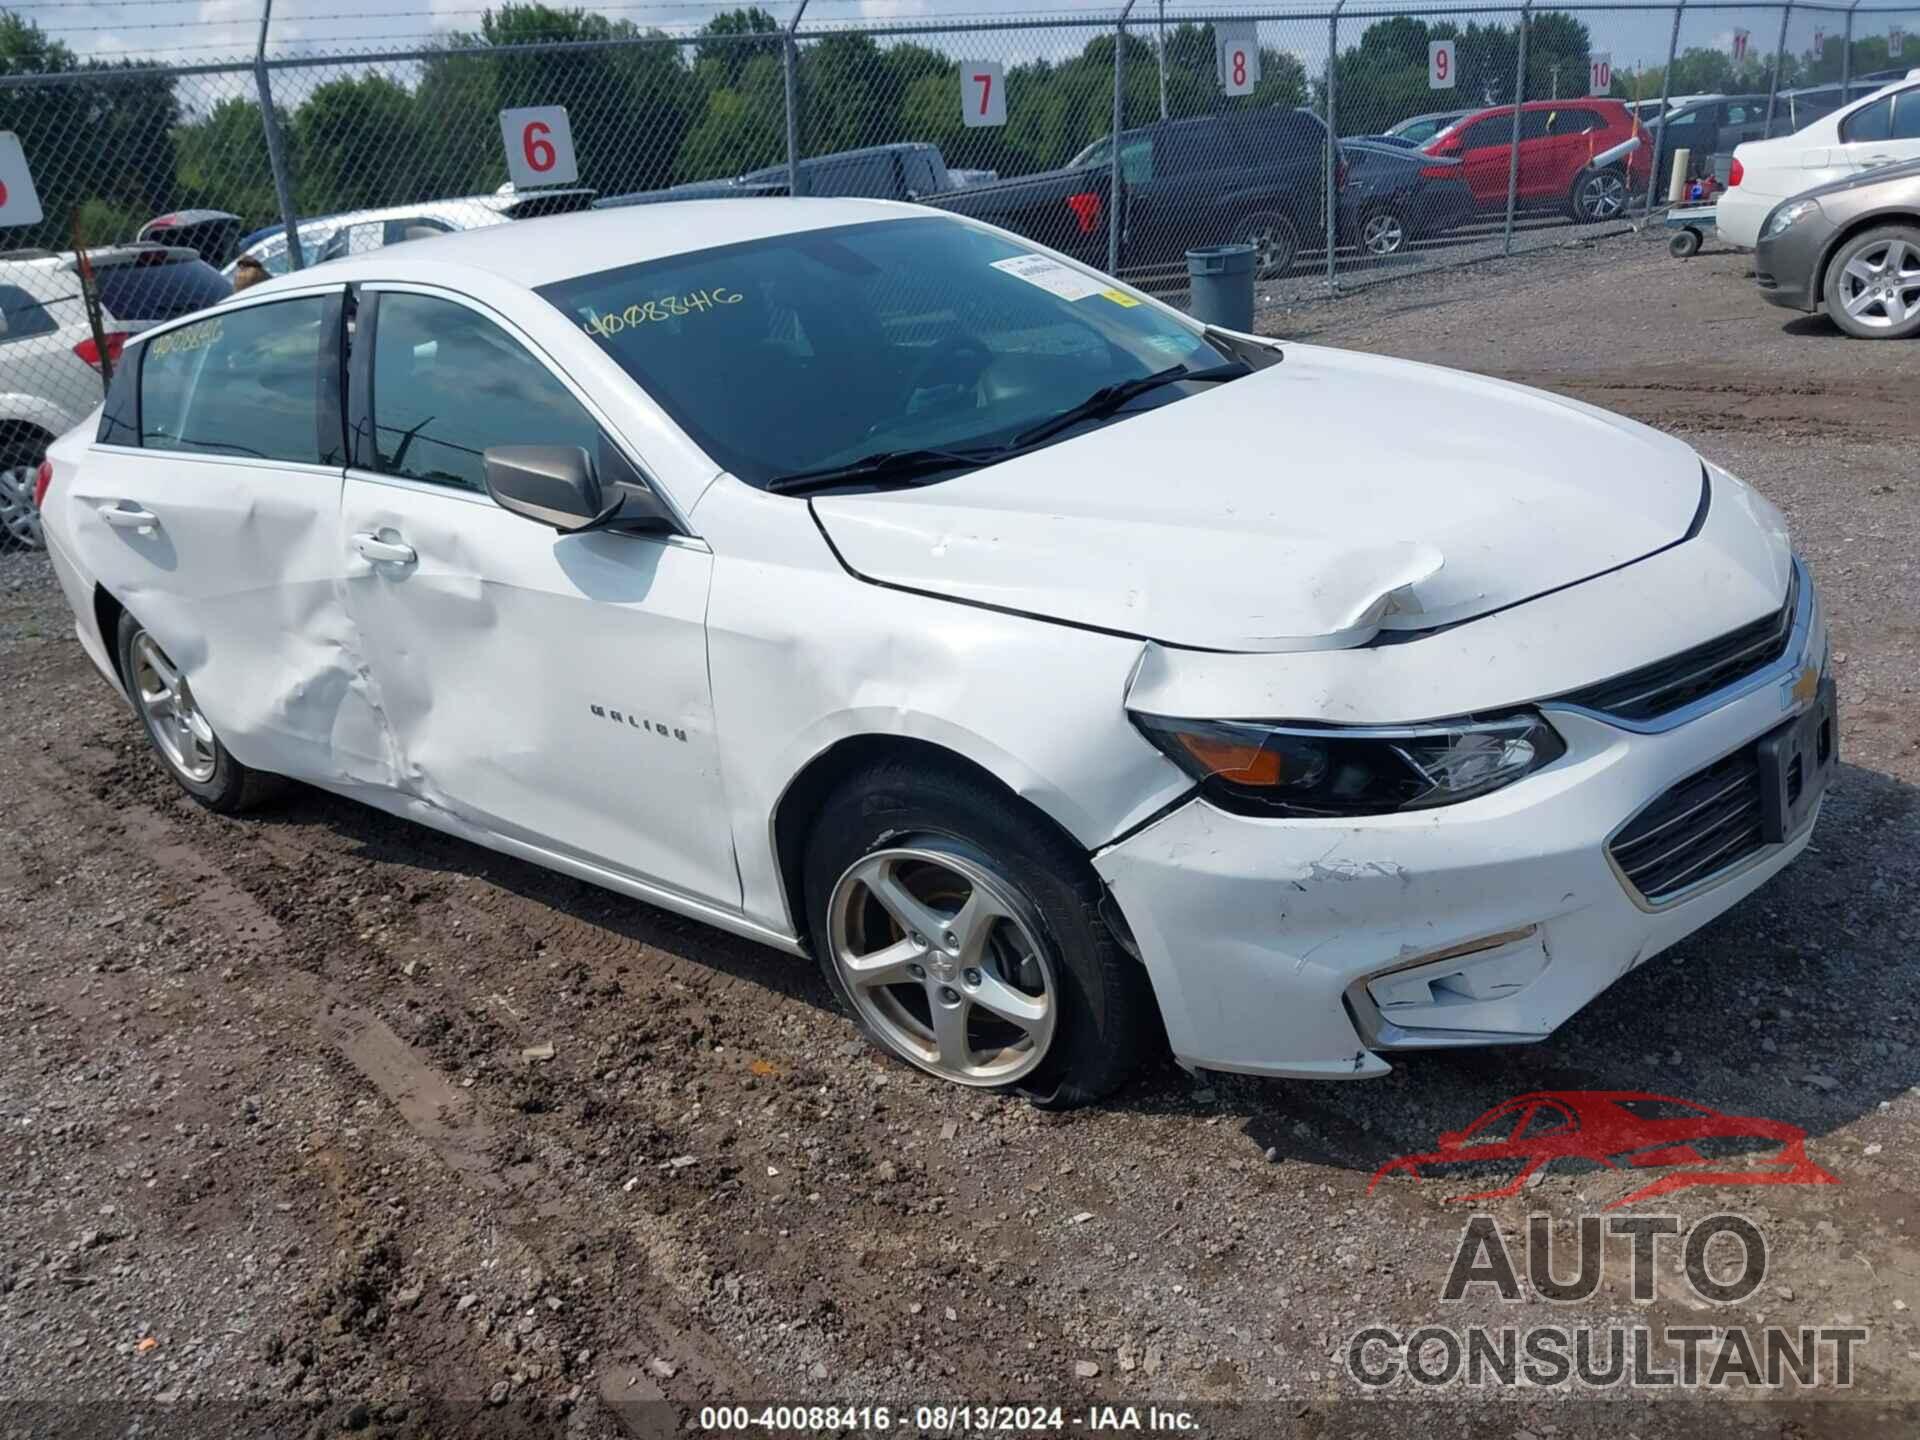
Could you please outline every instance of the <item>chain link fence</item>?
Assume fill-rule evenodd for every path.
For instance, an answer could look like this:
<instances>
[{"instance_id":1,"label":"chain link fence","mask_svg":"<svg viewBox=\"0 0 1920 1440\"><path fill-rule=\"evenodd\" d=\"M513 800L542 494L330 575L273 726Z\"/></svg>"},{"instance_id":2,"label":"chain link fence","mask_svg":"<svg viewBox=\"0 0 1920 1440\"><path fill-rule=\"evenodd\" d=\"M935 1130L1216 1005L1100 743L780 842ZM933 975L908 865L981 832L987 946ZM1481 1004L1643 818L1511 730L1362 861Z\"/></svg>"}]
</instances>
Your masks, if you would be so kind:
<instances>
[{"instance_id":1,"label":"chain link fence","mask_svg":"<svg viewBox=\"0 0 1920 1440\"><path fill-rule=\"evenodd\" d=\"M908 199L982 215L1182 300L1187 248L1233 241L1257 246L1262 301L1296 300L1631 227L1674 194L1712 196L1739 141L1795 131L1920 61L1920 10L1810 4L1506 5L1395 10L1344 1L1300 12L1150 2L1099 14L850 27L752 9L717 15L677 34L585 12L512 4L429 46L350 55L276 52L266 22L254 54L189 65L81 59L30 23L0 10L0 129L17 135L43 217L0 236L0 550L36 543L32 485L44 446L91 411L128 334L210 303L252 278L412 239L583 207L704 196L810 194ZM555 106L565 108L577 180L513 188L502 111Z\"/></svg>"}]
</instances>

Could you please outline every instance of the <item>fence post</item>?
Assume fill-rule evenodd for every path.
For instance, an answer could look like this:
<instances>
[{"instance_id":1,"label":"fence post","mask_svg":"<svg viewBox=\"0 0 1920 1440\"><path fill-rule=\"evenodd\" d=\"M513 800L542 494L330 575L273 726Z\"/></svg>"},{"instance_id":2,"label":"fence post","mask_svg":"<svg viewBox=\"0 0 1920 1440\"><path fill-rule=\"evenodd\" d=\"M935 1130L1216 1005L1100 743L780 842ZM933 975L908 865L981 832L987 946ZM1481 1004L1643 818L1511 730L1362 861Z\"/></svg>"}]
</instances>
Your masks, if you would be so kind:
<instances>
[{"instance_id":1,"label":"fence post","mask_svg":"<svg viewBox=\"0 0 1920 1440\"><path fill-rule=\"evenodd\" d=\"M1861 0L1854 0L1846 12L1842 66L1840 79L1842 104L1847 103L1847 93L1851 80L1855 12Z\"/></svg>"},{"instance_id":2,"label":"fence post","mask_svg":"<svg viewBox=\"0 0 1920 1440\"><path fill-rule=\"evenodd\" d=\"M1114 83L1110 194L1109 199L1108 274L1117 273L1119 266L1123 201L1121 163L1122 132L1124 119L1124 46L1126 20L1136 0L1127 0L1116 20L1114 62Z\"/></svg>"},{"instance_id":3,"label":"fence post","mask_svg":"<svg viewBox=\"0 0 1920 1440\"><path fill-rule=\"evenodd\" d=\"M1647 219L1651 219L1655 205L1655 199L1661 179L1660 169L1661 153L1660 137L1665 133L1665 117L1672 92L1672 72L1677 59L1677 48L1682 22L1685 0L1677 0L1662 86L1660 107L1656 117L1660 123L1659 130L1652 132L1653 152L1651 158L1646 207Z\"/></svg>"},{"instance_id":4,"label":"fence post","mask_svg":"<svg viewBox=\"0 0 1920 1440\"><path fill-rule=\"evenodd\" d=\"M1531 0L1526 0L1521 9L1517 50L1516 82L1510 144L1509 171L1503 237L1503 255L1510 255L1516 207L1518 159L1522 117L1521 107L1525 99Z\"/></svg>"},{"instance_id":5,"label":"fence post","mask_svg":"<svg viewBox=\"0 0 1920 1440\"><path fill-rule=\"evenodd\" d=\"M799 167L799 101L797 81L797 45L795 33L810 0L801 0L783 35L783 61L785 128L789 197L798 197L804 194Z\"/></svg>"},{"instance_id":6,"label":"fence post","mask_svg":"<svg viewBox=\"0 0 1920 1440\"><path fill-rule=\"evenodd\" d=\"M1768 101L1766 115L1766 134L1771 136L1779 83L1792 8L1791 0L1782 9L1782 17L1775 56L1769 79Z\"/></svg>"},{"instance_id":7,"label":"fence post","mask_svg":"<svg viewBox=\"0 0 1920 1440\"><path fill-rule=\"evenodd\" d=\"M275 108L264 54L268 39L272 0L264 0L256 51L255 76L268 155L288 249L289 270L305 268L298 232L298 224L292 197L292 184Z\"/></svg>"},{"instance_id":8,"label":"fence post","mask_svg":"<svg viewBox=\"0 0 1920 1440\"><path fill-rule=\"evenodd\" d=\"M1325 186L1326 274L1328 295L1337 295L1336 256L1338 221L1338 201L1336 179L1336 155L1338 144L1337 113L1337 69L1338 21L1347 0L1337 0L1329 19L1329 42L1326 64L1326 121L1328 140L1325 159Z\"/></svg>"},{"instance_id":9,"label":"fence post","mask_svg":"<svg viewBox=\"0 0 1920 1440\"><path fill-rule=\"evenodd\" d=\"M1157 35L1157 51L1159 110L1160 119L1168 119L1167 78L1165 42L1165 0L1158 0Z\"/></svg>"}]
</instances>

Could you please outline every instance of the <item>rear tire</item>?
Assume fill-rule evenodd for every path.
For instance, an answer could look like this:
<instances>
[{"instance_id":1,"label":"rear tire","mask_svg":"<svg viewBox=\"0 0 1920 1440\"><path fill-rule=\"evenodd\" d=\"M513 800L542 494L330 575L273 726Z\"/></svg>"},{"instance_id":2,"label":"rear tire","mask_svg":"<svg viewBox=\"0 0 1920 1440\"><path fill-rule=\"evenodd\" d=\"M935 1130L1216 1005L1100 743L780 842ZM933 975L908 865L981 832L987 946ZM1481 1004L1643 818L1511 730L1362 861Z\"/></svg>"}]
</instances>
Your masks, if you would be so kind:
<instances>
[{"instance_id":1,"label":"rear tire","mask_svg":"<svg viewBox=\"0 0 1920 1440\"><path fill-rule=\"evenodd\" d=\"M1670 238L1668 247L1670 256L1680 259L1688 259L1699 252L1703 240L1700 232L1692 229L1680 229Z\"/></svg>"},{"instance_id":2,"label":"rear tire","mask_svg":"<svg viewBox=\"0 0 1920 1440\"><path fill-rule=\"evenodd\" d=\"M1291 219L1281 212L1261 211L1248 216L1235 231L1235 242L1255 245L1256 251L1256 278L1262 280L1278 278L1292 267L1297 256L1299 243L1297 231Z\"/></svg>"},{"instance_id":3,"label":"rear tire","mask_svg":"<svg viewBox=\"0 0 1920 1440\"><path fill-rule=\"evenodd\" d=\"M174 781L208 809L229 815L253 809L282 794L287 784L284 778L249 768L232 757L199 710L186 676L130 612L121 612L116 643L120 669L129 696L157 755Z\"/></svg>"},{"instance_id":4,"label":"rear tire","mask_svg":"<svg viewBox=\"0 0 1920 1440\"><path fill-rule=\"evenodd\" d=\"M1905 339L1920 335L1920 227L1894 224L1872 228L1848 240L1830 261L1823 288L1827 314L1840 329L1853 337L1871 339Z\"/></svg>"},{"instance_id":5,"label":"rear tire","mask_svg":"<svg viewBox=\"0 0 1920 1440\"><path fill-rule=\"evenodd\" d=\"M1013 798L958 770L897 762L880 763L852 778L821 808L802 862L805 903L816 957L834 995L877 1046L929 1074L970 1088L1019 1092L1040 1106L1064 1109L1096 1101L1125 1083L1152 1045L1156 1016L1144 969L1121 947L1099 912L1103 890L1086 856Z\"/></svg>"},{"instance_id":6,"label":"rear tire","mask_svg":"<svg viewBox=\"0 0 1920 1440\"><path fill-rule=\"evenodd\" d=\"M15 439L0 445L0 548L14 547L36 549L43 547L39 513L32 497L38 468L44 456L46 441Z\"/></svg>"},{"instance_id":7,"label":"rear tire","mask_svg":"<svg viewBox=\"0 0 1920 1440\"><path fill-rule=\"evenodd\" d=\"M1403 216L1392 206L1380 206L1370 211L1361 222L1359 237L1360 247L1364 253L1375 258L1385 258L1404 253L1410 237L1410 230Z\"/></svg>"}]
</instances>

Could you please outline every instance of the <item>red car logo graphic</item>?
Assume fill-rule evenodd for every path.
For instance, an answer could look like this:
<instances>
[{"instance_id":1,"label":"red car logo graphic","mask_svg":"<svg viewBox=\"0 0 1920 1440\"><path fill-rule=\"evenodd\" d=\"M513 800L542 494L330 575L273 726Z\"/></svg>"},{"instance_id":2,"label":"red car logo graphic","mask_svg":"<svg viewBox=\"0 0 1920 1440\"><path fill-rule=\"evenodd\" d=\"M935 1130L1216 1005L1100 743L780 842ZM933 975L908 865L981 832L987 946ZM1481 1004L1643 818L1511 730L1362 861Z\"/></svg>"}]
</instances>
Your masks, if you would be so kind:
<instances>
[{"instance_id":1,"label":"red car logo graphic","mask_svg":"<svg viewBox=\"0 0 1920 1440\"><path fill-rule=\"evenodd\" d=\"M1510 1180L1499 1187L1446 1198L1451 1203L1467 1203L1515 1195L1533 1174L1556 1161L1575 1161L1612 1170L1674 1167L1670 1172L1607 1205L1608 1210L1697 1185L1822 1185L1839 1183L1836 1177L1809 1159L1802 1127L1759 1117L1726 1115L1689 1101L1644 1092L1564 1091L1524 1094L1490 1109L1463 1130L1440 1134L1436 1151L1397 1157L1375 1171L1369 1193L1391 1174L1422 1177L1424 1167L1516 1168Z\"/></svg>"}]
</instances>

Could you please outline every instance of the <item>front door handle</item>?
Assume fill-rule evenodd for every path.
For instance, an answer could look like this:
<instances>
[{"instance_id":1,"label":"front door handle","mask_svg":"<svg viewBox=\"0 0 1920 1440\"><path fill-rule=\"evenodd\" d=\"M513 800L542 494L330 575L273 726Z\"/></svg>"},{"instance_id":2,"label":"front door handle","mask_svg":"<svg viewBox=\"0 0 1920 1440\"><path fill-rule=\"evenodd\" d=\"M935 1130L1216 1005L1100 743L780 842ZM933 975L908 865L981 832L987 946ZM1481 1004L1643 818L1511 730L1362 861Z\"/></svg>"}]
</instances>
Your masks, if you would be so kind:
<instances>
[{"instance_id":1,"label":"front door handle","mask_svg":"<svg viewBox=\"0 0 1920 1440\"><path fill-rule=\"evenodd\" d=\"M403 543L387 541L372 533L356 533L353 537L354 545L359 554L370 561L403 564L411 564L417 561L417 553L412 547Z\"/></svg>"},{"instance_id":2,"label":"front door handle","mask_svg":"<svg viewBox=\"0 0 1920 1440\"><path fill-rule=\"evenodd\" d=\"M143 530L158 529L159 519L155 514L128 501L123 501L118 504L99 506L98 513L113 528Z\"/></svg>"}]
</instances>

